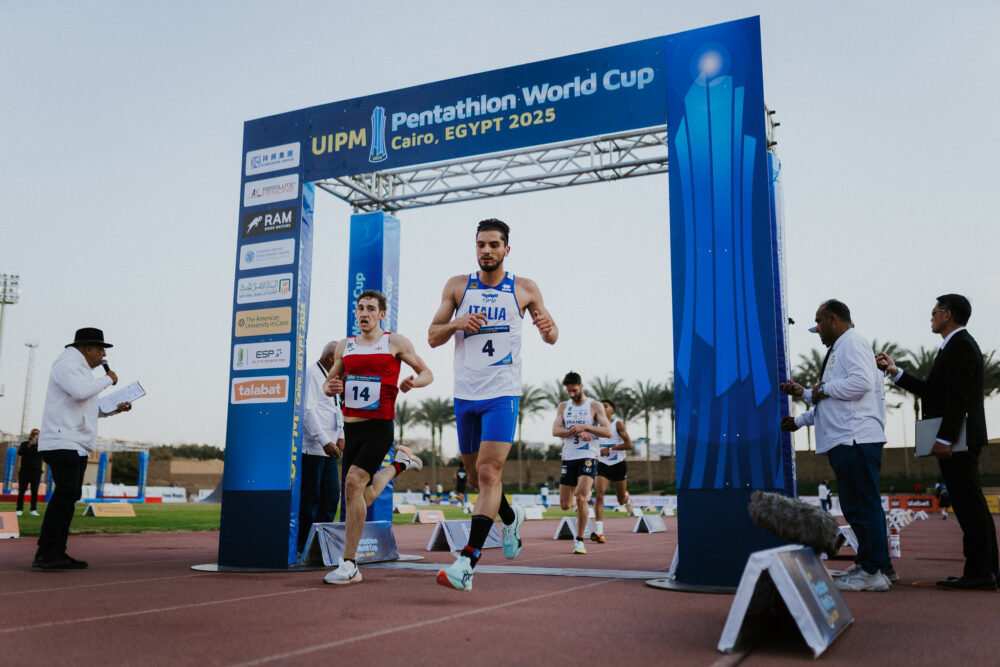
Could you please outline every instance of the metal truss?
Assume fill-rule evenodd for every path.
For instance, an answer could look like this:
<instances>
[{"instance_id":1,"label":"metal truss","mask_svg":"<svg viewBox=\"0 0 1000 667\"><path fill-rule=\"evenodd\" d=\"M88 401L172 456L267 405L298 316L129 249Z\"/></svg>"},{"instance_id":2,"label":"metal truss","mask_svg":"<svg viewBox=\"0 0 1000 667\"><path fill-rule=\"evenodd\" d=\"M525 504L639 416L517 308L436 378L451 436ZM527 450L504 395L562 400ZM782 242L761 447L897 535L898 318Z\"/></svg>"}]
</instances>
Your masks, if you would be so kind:
<instances>
[{"instance_id":1,"label":"metal truss","mask_svg":"<svg viewBox=\"0 0 1000 667\"><path fill-rule=\"evenodd\" d=\"M316 185L349 203L357 211L367 212L380 210L390 212L414 208L650 175L667 172L667 126L655 127L504 152L368 173L320 181Z\"/></svg>"}]
</instances>

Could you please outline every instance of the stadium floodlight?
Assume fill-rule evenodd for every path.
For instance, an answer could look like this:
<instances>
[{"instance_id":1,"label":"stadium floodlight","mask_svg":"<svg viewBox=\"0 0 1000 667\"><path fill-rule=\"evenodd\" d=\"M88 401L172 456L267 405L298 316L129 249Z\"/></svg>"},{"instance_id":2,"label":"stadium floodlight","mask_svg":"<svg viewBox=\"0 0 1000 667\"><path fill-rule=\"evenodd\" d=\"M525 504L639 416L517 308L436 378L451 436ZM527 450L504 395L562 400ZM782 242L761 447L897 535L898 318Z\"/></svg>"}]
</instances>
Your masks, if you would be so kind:
<instances>
[{"instance_id":1,"label":"stadium floodlight","mask_svg":"<svg viewBox=\"0 0 1000 667\"><path fill-rule=\"evenodd\" d=\"M0 273L0 349L2 349L2 340L4 312L6 305L12 305L18 302L20 295L19 275L12 274Z\"/></svg>"}]
</instances>

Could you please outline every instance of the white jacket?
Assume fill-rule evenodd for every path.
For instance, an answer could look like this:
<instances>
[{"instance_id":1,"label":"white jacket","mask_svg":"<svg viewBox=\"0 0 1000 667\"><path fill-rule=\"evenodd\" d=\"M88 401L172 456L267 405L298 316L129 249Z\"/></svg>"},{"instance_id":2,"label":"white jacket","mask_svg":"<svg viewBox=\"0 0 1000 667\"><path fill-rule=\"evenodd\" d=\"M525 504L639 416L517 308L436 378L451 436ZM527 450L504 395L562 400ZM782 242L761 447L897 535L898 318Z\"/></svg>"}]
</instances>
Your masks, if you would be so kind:
<instances>
[{"instance_id":1,"label":"white jacket","mask_svg":"<svg viewBox=\"0 0 1000 667\"><path fill-rule=\"evenodd\" d=\"M97 419L105 415L100 413L98 395L113 382L110 376L94 377L93 371L80 351L71 346L66 348L53 363L50 373L39 440L39 451L74 450L84 457L94 450L97 436Z\"/></svg>"}]
</instances>

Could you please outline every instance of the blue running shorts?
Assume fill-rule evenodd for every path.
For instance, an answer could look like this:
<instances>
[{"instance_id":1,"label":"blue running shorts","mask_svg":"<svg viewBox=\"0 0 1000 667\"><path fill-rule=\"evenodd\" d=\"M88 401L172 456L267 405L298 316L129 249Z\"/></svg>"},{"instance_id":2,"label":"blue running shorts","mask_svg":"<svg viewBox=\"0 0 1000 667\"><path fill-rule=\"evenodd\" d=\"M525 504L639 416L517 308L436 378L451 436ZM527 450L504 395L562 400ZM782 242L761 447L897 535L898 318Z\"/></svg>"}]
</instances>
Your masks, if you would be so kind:
<instances>
[{"instance_id":1,"label":"blue running shorts","mask_svg":"<svg viewBox=\"0 0 1000 667\"><path fill-rule=\"evenodd\" d=\"M498 397L493 399L477 400L454 399L454 407L460 452L464 454L478 453L482 441L513 443L517 421L520 397Z\"/></svg>"}]
</instances>

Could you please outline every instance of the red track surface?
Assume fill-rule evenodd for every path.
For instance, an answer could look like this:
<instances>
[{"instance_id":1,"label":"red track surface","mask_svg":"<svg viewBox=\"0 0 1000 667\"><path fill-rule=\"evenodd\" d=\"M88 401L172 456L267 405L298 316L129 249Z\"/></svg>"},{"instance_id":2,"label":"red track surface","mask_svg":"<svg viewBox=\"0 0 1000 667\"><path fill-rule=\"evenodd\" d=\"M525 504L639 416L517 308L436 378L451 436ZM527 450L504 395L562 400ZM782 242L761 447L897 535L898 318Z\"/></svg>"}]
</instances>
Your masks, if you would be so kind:
<instances>
[{"instance_id":1,"label":"red track surface","mask_svg":"<svg viewBox=\"0 0 1000 667\"><path fill-rule=\"evenodd\" d=\"M795 635L773 636L749 654L724 656L716 648L733 596L670 592L645 586L642 580L477 573L472 593L461 593L436 585L433 572L363 568L363 583L341 587L322 584L322 572L221 574L192 571L189 566L215 562L217 533L169 533L114 536L71 536L69 553L92 564L84 571L41 572L29 568L35 546L32 538L0 541L0 665L134 665L312 664L423 665L584 665L605 662L626 665L764 665L811 662L811 653ZM857 620L820 659L825 665L883 665L1000 664L1000 593L942 591L928 584L961 571L960 532L956 522L933 515L904 529L902 537L903 556L895 564L903 579L888 593L848 593L845 600ZM551 540L557 524L552 521L527 522L523 530L525 549L516 561L505 561L499 549L486 551L483 564L666 571L676 544L676 522L667 518L667 533L632 534L633 519L608 520L608 541L604 546L588 542L588 556L570 555L571 542ZM425 552L432 525L407 525L394 528L400 553L423 555L427 562L451 563L448 552ZM850 561L831 561L830 568L848 569Z\"/></svg>"}]
</instances>

